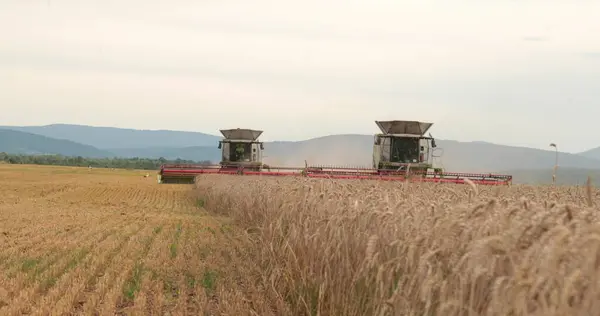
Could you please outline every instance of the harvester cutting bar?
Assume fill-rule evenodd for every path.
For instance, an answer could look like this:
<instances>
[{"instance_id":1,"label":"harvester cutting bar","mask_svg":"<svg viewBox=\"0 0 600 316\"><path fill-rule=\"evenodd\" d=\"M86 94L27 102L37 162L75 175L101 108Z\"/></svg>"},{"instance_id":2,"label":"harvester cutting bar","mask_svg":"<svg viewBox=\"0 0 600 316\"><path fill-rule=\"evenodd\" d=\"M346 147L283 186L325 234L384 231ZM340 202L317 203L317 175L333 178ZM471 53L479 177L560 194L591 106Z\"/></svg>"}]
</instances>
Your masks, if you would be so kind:
<instances>
[{"instance_id":1,"label":"harvester cutting bar","mask_svg":"<svg viewBox=\"0 0 600 316\"><path fill-rule=\"evenodd\" d=\"M465 183L466 178L477 184L486 185L503 185L511 182L513 176L505 175L462 173L432 172L420 172L416 171L407 173L404 171L381 171L376 169L366 168L362 168L310 166L305 168L283 167L265 167L261 170L246 169L239 166L213 165L162 165L159 174L159 183L192 183L197 175L206 174L241 175L276 176L305 176L311 178L342 179L357 179L391 181L429 182L442 183Z\"/></svg>"},{"instance_id":2,"label":"harvester cutting bar","mask_svg":"<svg viewBox=\"0 0 600 316\"><path fill-rule=\"evenodd\" d=\"M465 178L443 178L439 177L435 178L417 177L394 176L386 175L362 175L358 174L354 175L329 174L325 173L320 173L318 174L308 174L308 177L313 178L340 179L358 179L369 180L392 181L426 182L439 183L449 183L464 184L466 183ZM509 183L509 181L488 180L482 179L470 179L474 184L487 185L505 185Z\"/></svg>"},{"instance_id":3,"label":"harvester cutting bar","mask_svg":"<svg viewBox=\"0 0 600 316\"><path fill-rule=\"evenodd\" d=\"M402 170L380 170L369 168L334 167L332 166L311 166L307 168L308 173L314 177L349 179L373 179L393 181L403 181L409 176L411 181L426 182L440 182L465 183L465 179L468 179L475 183L486 185L507 184L512 181L512 176L508 175L468 173L441 172L430 172L419 170L410 171Z\"/></svg>"},{"instance_id":4,"label":"harvester cutting bar","mask_svg":"<svg viewBox=\"0 0 600 316\"><path fill-rule=\"evenodd\" d=\"M222 174L239 175L237 174L250 175L279 176L298 176L302 175L302 169L298 168L274 167L268 167L259 171L238 166L220 165L171 165L162 165L158 175L158 183L193 183L196 176L203 174Z\"/></svg>"},{"instance_id":5,"label":"harvester cutting bar","mask_svg":"<svg viewBox=\"0 0 600 316\"><path fill-rule=\"evenodd\" d=\"M217 164L213 165L185 165L182 168L181 165L165 165L161 166L161 169L168 170L201 170L212 169L216 170L218 169L233 170L242 169L249 170L253 168L249 167L244 167L236 165L224 165ZM305 168L291 167L274 167L265 165L260 169L265 170L295 170L300 171Z\"/></svg>"},{"instance_id":6,"label":"harvester cutting bar","mask_svg":"<svg viewBox=\"0 0 600 316\"><path fill-rule=\"evenodd\" d=\"M220 169L208 169L183 169L179 170L169 169L164 169L162 173L164 175L187 175L212 174L239 174L241 169L228 169L224 168ZM260 175L283 176L296 176L301 175L300 171L296 172L288 171L259 171L243 170L243 175Z\"/></svg>"},{"instance_id":7,"label":"harvester cutting bar","mask_svg":"<svg viewBox=\"0 0 600 316\"><path fill-rule=\"evenodd\" d=\"M378 173L377 169L358 167L348 167L320 166L308 166L306 169L308 173L318 174L320 173L334 175L334 174L343 175L354 175L358 174L373 175L377 175Z\"/></svg>"}]
</instances>

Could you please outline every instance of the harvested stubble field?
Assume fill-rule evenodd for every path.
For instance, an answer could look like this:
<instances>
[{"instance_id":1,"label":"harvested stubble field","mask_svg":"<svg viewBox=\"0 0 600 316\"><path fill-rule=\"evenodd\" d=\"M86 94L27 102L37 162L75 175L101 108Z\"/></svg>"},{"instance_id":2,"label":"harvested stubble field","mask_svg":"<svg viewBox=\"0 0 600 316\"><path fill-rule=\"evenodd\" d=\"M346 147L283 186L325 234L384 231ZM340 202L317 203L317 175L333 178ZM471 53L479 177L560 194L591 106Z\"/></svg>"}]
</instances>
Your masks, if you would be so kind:
<instances>
[{"instance_id":1,"label":"harvested stubble field","mask_svg":"<svg viewBox=\"0 0 600 316\"><path fill-rule=\"evenodd\" d=\"M106 315L123 314L146 315L182 315L217 314L221 307L219 293L232 287L234 280L227 280L228 260L235 257L234 229L222 218L208 216L194 196L191 185L157 185L155 176L144 178L145 171L135 171L58 167L0 165L0 315Z\"/></svg>"},{"instance_id":2,"label":"harvested stubble field","mask_svg":"<svg viewBox=\"0 0 600 316\"><path fill-rule=\"evenodd\" d=\"M262 315L600 315L600 288L598 268L600 264L600 225L599 192L592 187L536 187L532 186L488 187L463 185L421 184L299 179L284 179L207 175L196 178L196 190L210 212L235 219L236 226L246 228L247 235L240 242L251 254L247 261L237 264L238 270L245 270L244 282L255 290L253 310Z\"/></svg>"}]
</instances>

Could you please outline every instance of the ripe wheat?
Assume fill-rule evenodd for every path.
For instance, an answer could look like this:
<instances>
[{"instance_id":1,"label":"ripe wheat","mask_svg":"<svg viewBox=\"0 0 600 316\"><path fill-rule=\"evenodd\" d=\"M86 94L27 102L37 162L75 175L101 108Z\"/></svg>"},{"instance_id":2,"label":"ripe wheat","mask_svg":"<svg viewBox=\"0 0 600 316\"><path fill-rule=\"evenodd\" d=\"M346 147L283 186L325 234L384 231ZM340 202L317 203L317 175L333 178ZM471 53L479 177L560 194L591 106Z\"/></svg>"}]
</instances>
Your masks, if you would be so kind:
<instances>
[{"instance_id":1,"label":"ripe wheat","mask_svg":"<svg viewBox=\"0 0 600 316\"><path fill-rule=\"evenodd\" d=\"M254 301L252 309L262 315L596 315L600 309L600 287L598 282L600 259L600 227L597 189L590 187L521 186L495 187L427 184L219 176L197 177L196 190L209 212L232 217L248 231L244 245L248 250L246 262L236 262L238 271L248 271L247 284L261 300Z\"/></svg>"}]
</instances>

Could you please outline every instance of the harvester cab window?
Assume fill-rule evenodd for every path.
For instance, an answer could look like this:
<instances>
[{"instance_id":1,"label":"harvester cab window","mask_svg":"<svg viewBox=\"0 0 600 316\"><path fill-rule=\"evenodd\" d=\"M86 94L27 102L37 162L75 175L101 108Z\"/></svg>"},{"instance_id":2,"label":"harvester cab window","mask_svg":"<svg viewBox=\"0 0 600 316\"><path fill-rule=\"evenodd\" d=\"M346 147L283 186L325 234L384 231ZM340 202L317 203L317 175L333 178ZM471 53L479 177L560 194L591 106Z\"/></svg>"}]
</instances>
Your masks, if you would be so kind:
<instances>
[{"instance_id":1,"label":"harvester cab window","mask_svg":"<svg viewBox=\"0 0 600 316\"><path fill-rule=\"evenodd\" d=\"M251 144L249 143L236 143L229 147L231 148L230 157L231 161L250 161L251 153Z\"/></svg>"},{"instance_id":2,"label":"harvester cab window","mask_svg":"<svg viewBox=\"0 0 600 316\"><path fill-rule=\"evenodd\" d=\"M391 143L392 151L392 162L402 162L404 163L417 162L419 158L419 148L420 146L418 138L403 137L401 138L393 138Z\"/></svg>"}]
</instances>

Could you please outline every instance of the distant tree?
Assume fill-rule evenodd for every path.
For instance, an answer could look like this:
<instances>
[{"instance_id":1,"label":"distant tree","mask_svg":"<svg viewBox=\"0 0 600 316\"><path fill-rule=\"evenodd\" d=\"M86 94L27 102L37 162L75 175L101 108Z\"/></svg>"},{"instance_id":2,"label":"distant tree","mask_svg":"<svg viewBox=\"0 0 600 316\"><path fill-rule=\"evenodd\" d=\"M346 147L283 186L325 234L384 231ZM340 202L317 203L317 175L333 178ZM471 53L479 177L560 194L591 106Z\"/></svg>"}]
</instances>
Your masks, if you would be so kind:
<instances>
[{"instance_id":1,"label":"distant tree","mask_svg":"<svg viewBox=\"0 0 600 316\"><path fill-rule=\"evenodd\" d=\"M83 167L106 168L132 169L155 170L159 168L162 164L171 163L198 164L211 164L211 161L197 161L177 159L175 160L168 160L162 157L157 159L134 157L136 158L88 158L80 156L74 156L76 157L57 155L25 155L9 154L2 152L0 154L0 162L12 164L25 164L48 165L73 166Z\"/></svg>"}]
</instances>

